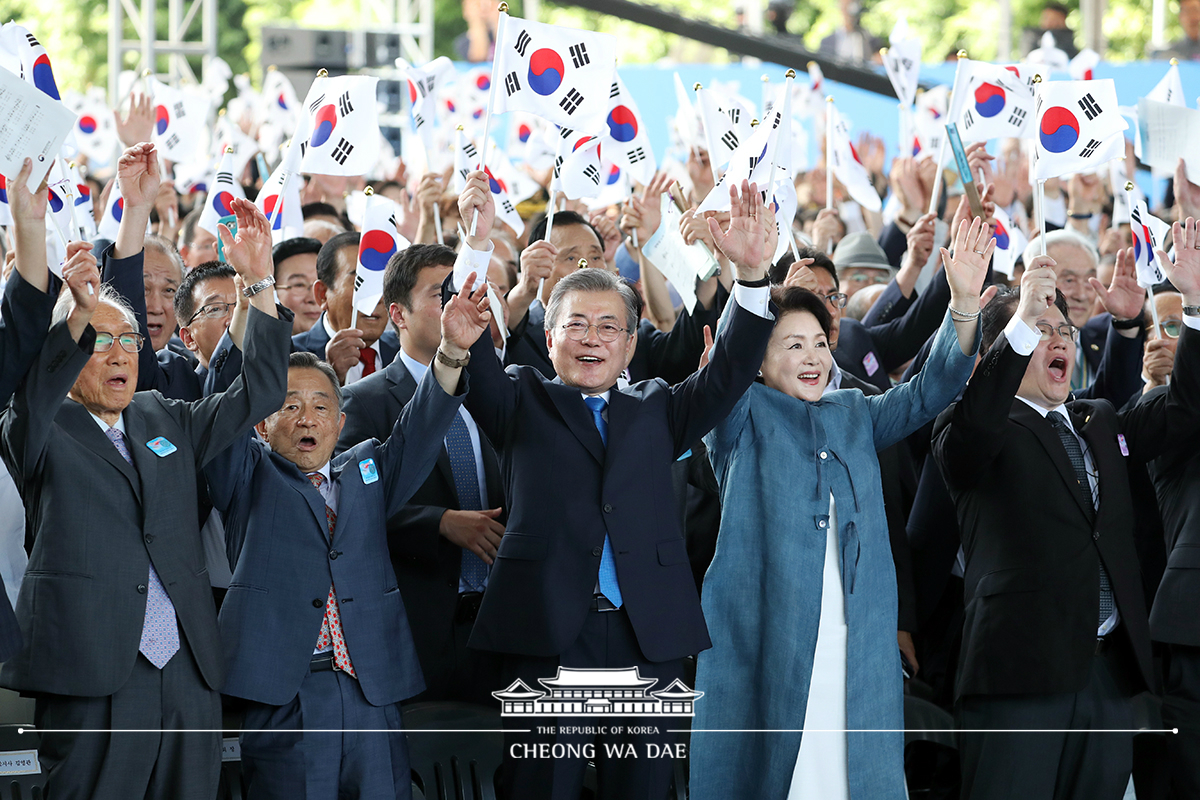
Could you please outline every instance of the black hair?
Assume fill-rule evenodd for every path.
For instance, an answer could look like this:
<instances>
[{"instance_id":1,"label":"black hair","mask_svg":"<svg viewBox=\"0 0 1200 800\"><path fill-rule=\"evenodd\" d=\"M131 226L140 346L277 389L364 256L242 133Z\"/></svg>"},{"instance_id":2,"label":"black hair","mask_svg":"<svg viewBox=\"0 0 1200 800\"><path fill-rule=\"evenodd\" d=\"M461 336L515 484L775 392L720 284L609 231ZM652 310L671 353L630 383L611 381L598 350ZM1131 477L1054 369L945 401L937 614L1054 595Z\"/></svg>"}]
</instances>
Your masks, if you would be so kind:
<instances>
[{"instance_id":1,"label":"black hair","mask_svg":"<svg viewBox=\"0 0 1200 800\"><path fill-rule=\"evenodd\" d=\"M286 239L275 245L272 251L273 265L276 273L280 264L287 259L297 255L310 253L318 254L322 247L322 243L314 238L300 236Z\"/></svg>"},{"instance_id":2,"label":"black hair","mask_svg":"<svg viewBox=\"0 0 1200 800\"><path fill-rule=\"evenodd\" d=\"M394 303L406 309L411 309L412 295L422 269L437 266L453 266L457 255L448 247L442 244L413 244L391 256L386 267L383 279L383 302L385 309Z\"/></svg>"},{"instance_id":3,"label":"black hair","mask_svg":"<svg viewBox=\"0 0 1200 800\"><path fill-rule=\"evenodd\" d=\"M772 289L771 293L772 301L777 309L775 318L780 319L787 313L805 311L811 313L817 320L824 334L829 338L832 327L832 317L823 298L806 289L794 286L788 287L777 286Z\"/></svg>"},{"instance_id":4,"label":"black hair","mask_svg":"<svg viewBox=\"0 0 1200 800\"><path fill-rule=\"evenodd\" d=\"M208 261L200 264L186 273L176 292L173 303L175 316L179 325L184 326L188 325L196 310L196 304L193 296L196 287L208 280L216 278L233 278L236 274L235 270L227 264L217 261Z\"/></svg>"},{"instance_id":5,"label":"black hair","mask_svg":"<svg viewBox=\"0 0 1200 800\"><path fill-rule=\"evenodd\" d=\"M980 321L981 339L980 353L988 351L1008 324L1016 310L1020 299L1020 287L1005 287L1001 286L995 295L981 311ZM1056 289L1055 305L1069 323L1069 308L1063 293Z\"/></svg>"},{"instance_id":6,"label":"black hair","mask_svg":"<svg viewBox=\"0 0 1200 800\"><path fill-rule=\"evenodd\" d=\"M595 235L602 249L604 245L604 239L596 228L585 218L576 211L557 211L553 218L553 226L556 228L562 225L583 225L589 228ZM546 216L542 215L532 228L528 238L528 244L545 239L546 225Z\"/></svg>"},{"instance_id":7,"label":"black hair","mask_svg":"<svg viewBox=\"0 0 1200 800\"><path fill-rule=\"evenodd\" d=\"M831 277L835 290L840 290L840 282L837 274L837 270L829 256L814 247L805 246L798 248L799 259L811 258L815 261L809 268L814 269L824 269ZM787 277L788 271L796 259L792 255L790 250L768 269L768 278L773 286L782 285Z\"/></svg>"},{"instance_id":8,"label":"black hair","mask_svg":"<svg viewBox=\"0 0 1200 800\"><path fill-rule=\"evenodd\" d=\"M316 269L318 279L329 289L333 289L339 276L338 256L341 250L353 247L357 253L361 237L360 233L352 231L337 234L329 239L318 251Z\"/></svg>"}]
</instances>

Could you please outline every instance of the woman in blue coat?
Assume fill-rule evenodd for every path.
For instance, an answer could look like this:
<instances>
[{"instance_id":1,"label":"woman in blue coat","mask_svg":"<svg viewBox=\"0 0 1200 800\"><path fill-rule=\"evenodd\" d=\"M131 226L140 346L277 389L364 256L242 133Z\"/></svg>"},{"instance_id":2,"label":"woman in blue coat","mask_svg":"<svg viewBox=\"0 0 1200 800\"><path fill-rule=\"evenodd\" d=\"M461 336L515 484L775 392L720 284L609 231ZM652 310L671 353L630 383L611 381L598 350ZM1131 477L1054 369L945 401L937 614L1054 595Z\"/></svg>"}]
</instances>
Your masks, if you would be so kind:
<instances>
[{"instance_id":1,"label":"woman in blue coat","mask_svg":"<svg viewBox=\"0 0 1200 800\"><path fill-rule=\"evenodd\" d=\"M936 417L959 393L974 367L980 292L994 244L989 228L977 218L957 230L954 256L941 250L951 294L950 308L925 367L913 381L871 398L854 389L824 393L834 359L828 344L831 318L822 298L796 286L775 292L777 320L760 375L725 421L705 437L721 491L722 516L716 552L704 582L703 607L714 647L699 656L696 689L703 692L693 723L690 790L692 799L904 800L902 678L897 642L897 591L876 454ZM885 730L889 733L847 733L843 730Z\"/></svg>"}]
</instances>

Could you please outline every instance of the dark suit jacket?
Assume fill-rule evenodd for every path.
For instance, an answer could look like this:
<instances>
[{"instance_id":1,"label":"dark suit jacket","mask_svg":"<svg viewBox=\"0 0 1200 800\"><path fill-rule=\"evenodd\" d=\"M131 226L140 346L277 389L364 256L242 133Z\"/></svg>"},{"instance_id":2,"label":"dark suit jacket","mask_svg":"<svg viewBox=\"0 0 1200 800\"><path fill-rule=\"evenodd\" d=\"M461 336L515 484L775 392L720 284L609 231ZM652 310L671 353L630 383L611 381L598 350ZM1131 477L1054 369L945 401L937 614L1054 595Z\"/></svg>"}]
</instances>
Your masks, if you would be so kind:
<instances>
[{"instance_id":1,"label":"dark suit jacket","mask_svg":"<svg viewBox=\"0 0 1200 800\"><path fill-rule=\"evenodd\" d=\"M168 399L155 392L136 392L124 413L131 468L82 405L64 398L91 355L95 332L89 326L80 344L72 339L64 321L52 328L37 364L0 419L0 451L23 497L33 546L16 610L26 646L0 669L0 685L20 691L96 697L110 695L126 683L137 657L146 605L146 580L152 562L175 607L182 635L186 638L205 683L219 690L223 673L214 606L199 532L196 492L198 470L255 423L281 407L286 391L286 356L291 317L277 320L252 309L246 335L248 351L243 373L224 394L189 403ZM160 458L145 444L161 435L178 449Z\"/></svg>"},{"instance_id":2,"label":"dark suit jacket","mask_svg":"<svg viewBox=\"0 0 1200 800\"><path fill-rule=\"evenodd\" d=\"M1172 436L1161 456L1147 464L1161 511L1167 555L1167 564L1157 591L1150 616L1151 635L1153 640L1195 647L1200 646L1200 566L1200 441L1200 434ZM1154 402L1155 398L1167 391L1166 386L1149 391L1140 402Z\"/></svg>"},{"instance_id":3,"label":"dark suit jacket","mask_svg":"<svg viewBox=\"0 0 1200 800\"><path fill-rule=\"evenodd\" d=\"M646 319L639 320L637 346L628 368L631 383L660 377L670 386L680 382L696 371L704 347L703 328L706 324L715 329L721 305L718 301L714 301L712 309L705 309L698 304L694 314L683 308L670 332L659 331ZM534 368L551 381L556 375L546 343L544 324L544 310L541 304L533 304L526 315L513 331L508 341L505 357L505 366L529 366Z\"/></svg>"},{"instance_id":4,"label":"dark suit jacket","mask_svg":"<svg viewBox=\"0 0 1200 800\"><path fill-rule=\"evenodd\" d=\"M293 352L300 351L310 352L322 359L326 358L325 351L330 339L324 328L325 316L324 312L315 324L307 331L292 336ZM379 340L380 355L382 363L377 364L377 370L381 369L390 364L395 357L399 349L398 336L388 327L381 336Z\"/></svg>"},{"instance_id":5,"label":"dark suit jacket","mask_svg":"<svg viewBox=\"0 0 1200 800\"><path fill-rule=\"evenodd\" d=\"M307 674L331 583L336 587L340 617L348 651L364 696L376 707L397 702L420 692L425 686L413 646L403 602L387 554L385 525L426 478L435 461L442 438L463 398L446 394L431 373L395 421L385 441L366 439L332 460L329 472L339 488L337 519L331 544L323 497L299 468L255 439L245 435L213 461L206 470L215 506L225 514L228 550L234 574L219 614L227 675L223 693L277 706L293 700ZM374 478L363 469L369 459L374 461Z\"/></svg>"},{"instance_id":6,"label":"dark suit jacket","mask_svg":"<svg viewBox=\"0 0 1200 800\"><path fill-rule=\"evenodd\" d=\"M711 646L691 571L673 493L673 462L729 412L755 377L774 323L737 306L720 331L708 366L672 388L660 379L612 390L608 407L608 444L605 448L579 390L550 380L531 367L502 370L486 334L474 345L468 370L473 384L467 407L501 454L509 518L469 644L479 649L534 656L554 656L576 641L589 611L606 533L611 540L625 608L643 653L650 662L678 659Z\"/></svg>"},{"instance_id":7,"label":"dark suit jacket","mask_svg":"<svg viewBox=\"0 0 1200 800\"><path fill-rule=\"evenodd\" d=\"M433 469L409 501L387 521L387 546L405 606L418 657L426 674L445 667L439 660L441 654L454 651L450 644L453 636L463 549L439 534L440 521L446 509L461 509L444 441ZM417 384L399 356L388 367L346 388L342 399L347 420L337 447L338 454L364 440L385 438L401 412L417 390ZM496 508L504 506L504 492L497 456L486 436L480 431L480 446L487 492L486 508Z\"/></svg>"},{"instance_id":8,"label":"dark suit jacket","mask_svg":"<svg viewBox=\"0 0 1200 800\"><path fill-rule=\"evenodd\" d=\"M1121 623L1112 636L1131 647L1145 687L1153 685L1148 623L1133 536L1133 511L1127 472L1118 434L1135 462L1159 456L1169 438L1195 429L1200 392L1200 334L1188 329L1181 338L1171 390L1146 403L1118 413L1108 401L1075 400L1068 404L1073 426L1087 443L1100 479L1100 509L1085 502L1065 451L1050 423L1014 396L1030 359L1016 354L1002 334L978 367L960 402L943 413L935 425L933 452L956 506L966 559L964 579L965 618L957 695L1074 692L1086 685L1094 649L1099 609L1098 574L1101 558L1110 576Z\"/></svg>"}]
</instances>

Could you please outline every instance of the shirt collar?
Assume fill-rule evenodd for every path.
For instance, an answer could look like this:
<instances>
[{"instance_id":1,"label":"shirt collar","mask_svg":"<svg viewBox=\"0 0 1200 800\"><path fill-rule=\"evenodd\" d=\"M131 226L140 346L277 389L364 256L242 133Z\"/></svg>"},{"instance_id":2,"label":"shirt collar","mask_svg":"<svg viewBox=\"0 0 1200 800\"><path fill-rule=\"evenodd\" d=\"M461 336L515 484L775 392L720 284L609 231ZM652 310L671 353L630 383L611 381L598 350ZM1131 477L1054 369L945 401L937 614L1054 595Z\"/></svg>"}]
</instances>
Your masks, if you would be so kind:
<instances>
[{"instance_id":1,"label":"shirt collar","mask_svg":"<svg viewBox=\"0 0 1200 800\"><path fill-rule=\"evenodd\" d=\"M822 395L823 396L833 391L838 391L841 387L842 377L842 373L836 361L833 361L828 381Z\"/></svg>"},{"instance_id":2,"label":"shirt collar","mask_svg":"<svg viewBox=\"0 0 1200 800\"><path fill-rule=\"evenodd\" d=\"M1068 426L1074 432L1074 428L1070 414L1065 404L1061 404L1052 409L1047 409L1030 401L1023 397L1017 396L1016 398L1034 410L1045 419L1051 411L1059 413L1066 421Z\"/></svg>"},{"instance_id":3,"label":"shirt collar","mask_svg":"<svg viewBox=\"0 0 1200 800\"><path fill-rule=\"evenodd\" d=\"M398 356L408 371L415 382L419 384L430 366L418 361L406 353L402 346L398 352Z\"/></svg>"},{"instance_id":4,"label":"shirt collar","mask_svg":"<svg viewBox=\"0 0 1200 800\"><path fill-rule=\"evenodd\" d=\"M607 406L610 399L611 389L600 394L595 396L599 397L604 400ZM585 398L592 396L581 392L581 396Z\"/></svg>"},{"instance_id":5,"label":"shirt collar","mask_svg":"<svg viewBox=\"0 0 1200 800\"><path fill-rule=\"evenodd\" d=\"M89 411L89 414L95 422L96 422L103 432L107 433L107 431L110 427L119 430L123 435L126 431L123 412L118 418L115 424L110 425L99 417Z\"/></svg>"},{"instance_id":6,"label":"shirt collar","mask_svg":"<svg viewBox=\"0 0 1200 800\"><path fill-rule=\"evenodd\" d=\"M318 473L322 475L328 484L331 480L330 463L328 460L322 467L317 470L305 473L306 477L311 474Z\"/></svg>"}]
</instances>

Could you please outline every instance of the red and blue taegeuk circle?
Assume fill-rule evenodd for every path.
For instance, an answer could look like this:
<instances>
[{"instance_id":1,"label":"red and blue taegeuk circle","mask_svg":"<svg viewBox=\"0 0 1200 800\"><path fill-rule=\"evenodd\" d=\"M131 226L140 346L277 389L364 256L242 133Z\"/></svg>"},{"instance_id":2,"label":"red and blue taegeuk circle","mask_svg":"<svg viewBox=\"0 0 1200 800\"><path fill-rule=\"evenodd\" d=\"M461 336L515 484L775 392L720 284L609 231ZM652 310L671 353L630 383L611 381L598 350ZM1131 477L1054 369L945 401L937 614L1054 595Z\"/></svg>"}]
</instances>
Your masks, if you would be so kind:
<instances>
[{"instance_id":1,"label":"red and blue taegeuk circle","mask_svg":"<svg viewBox=\"0 0 1200 800\"><path fill-rule=\"evenodd\" d=\"M94 134L98 128L97 120L92 115L82 115L79 120L78 125L81 131L86 134Z\"/></svg>"},{"instance_id":2,"label":"red and blue taegeuk circle","mask_svg":"<svg viewBox=\"0 0 1200 800\"><path fill-rule=\"evenodd\" d=\"M49 189L48 194L49 204L51 211L56 213L62 210L64 206L63 201L53 189Z\"/></svg>"},{"instance_id":3,"label":"red and blue taegeuk circle","mask_svg":"<svg viewBox=\"0 0 1200 800\"><path fill-rule=\"evenodd\" d=\"M278 194L265 196L263 203L263 210L269 221L274 213L275 219L271 230L280 230L283 224L282 203L280 203ZM276 203L279 203L280 207L279 213L275 214Z\"/></svg>"},{"instance_id":4,"label":"red and blue taegeuk circle","mask_svg":"<svg viewBox=\"0 0 1200 800\"><path fill-rule=\"evenodd\" d=\"M506 187L504 183L495 177L491 172L489 167L485 167L485 172L489 180L489 186L490 190L493 194L497 194L502 191L506 192Z\"/></svg>"},{"instance_id":5,"label":"red and blue taegeuk circle","mask_svg":"<svg viewBox=\"0 0 1200 800\"><path fill-rule=\"evenodd\" d=\"M531 56L527 79L530 87L539 95L546 96L553 94L561 85L565 72L564 62L559 54L553 49L545 48L535 51Z\"/></svg>"},{"instance_id":6,"label":"red and blue taegeuk circle","mask_svg":"<svg viewBox=\"0 0 1200 800\"><path fill-rule=\"evenodd\" d=\"M57 100L60 98L48 56L44 53L36 58L32 68L33 80L36 87L44 93Z\"/></svg>"},{"instance_id":7,"label":"red and blue taegeuk circle","mask_svg":"<svg viewBox=\"0 0 1200 800\"><path fill-rule=\"evenodd\" d=\"M8 203L6 188L6 180L4 176L0 173L0 202L4 203Z\"/></svg>"},{"instance_id":8,"label":"red and blue taegeuk circle","mask_svg":"<svg viewBox=\"0 0 1200 800\"><path fill-rule=\"evenodd\" d=\"M170 114L164 105L157 105L155 111L155 119L156 117L155 127L156 133L160 136L164 134L170 123Z\"/></svg>"},{"instance_id":9,"label":"red and blue taegeuk circle","mask_svg":"<svg viewBox=\"0 0 1200 800\"><path fill-rule=\"evenodd\" d=\"M638 134L638 125L636 117L632 110L623 105L618 105L609 112L606 120L611 137L619 142L626 143L632 141Z\"/></svg>"},{"instance_id":10,"label":"red and blue taegeuk circle","mask_svg":"<svg viewBox=\"0 0 1200 800\"><path fill-rule=\"evenodd\" d=\"M276 99L276 102L279 107L287 111L288 106L283 93L280 93Z\"/></svg>"},{"instance_id":11,"label":"red and blue taegeuk circle","mask_svg":"<svg viewBox=\"0 0 1200 800\"><path fill-rule=\"evenodd\" d=\"M111 206L112 216L119 224L123 216L124 202L123 198L118 197Z\"/></svg>"},{"instance_id":12,"label":"red and blue taegeuk circle","mask_svg":"<svg viewBox=\"0 0 1200 800\"><path fill-rule=\"evenodd\" d=\"M608 174L606 177L606 185L614 185L620 178L621 174L621 170L616 164L612 164Z\"/></svg>"},{"instance_id":13,"label":"red and blue taegeuk circle","mask_svg":"<svg viewBox=\"0 0 1200 800\"><path fill-rule=\"evenodd\" d=\"M1011 242L1010 236L1008 232L1000 222L996 222L994 234L997 249L1002 250L1008 250L1010 246Z\"/></svg>"},{"instance_id":14,"label":"red and blue taegeuk circle","mask_svg":"<svg viewBox=\"0 0 1200 800\"><path fill-rule=\"evenodd\" d=\"M472 119L479 119L483 116L484 112L484 108L476 108L472 113Z\"/></svg>"},{"instance_id":15,"label":"red and blue taegeuk circle","mask_svg":"<svg viewBox=\"0 0 1200 800\"><path fill-rule=\"evenodd\" d=\"M394 238L384 230L374 229L364 232L361 239L359 254L359 261L364 268L371 271L382 272L386 267L391 257L395 254L397 249Z\"/></svg>"},{"instance_id":16,"label":"red and blue taegeuk circle","mask_svg":"<svg viewBox=\"0 0 1200 800\"><path fill-rule=\"evenodd\" d=\"M480 74L475 79L475 85L478 90L482 92L486 92L490 90L490 76L486 74Z\"/></svg>"},{"instance_id":17,"label":"red and blue taegeuk circle","mask_svg":"<svg viewBox=\"0 0 1200 800\"><path fill-rule=\"evenodd\" d=\"M1072 111L1060 106L1048 108L1044 113L1040 125L1039 135L1042 146L1051 153L1061 153L1071 149L1079 140L1079 124Z\"/></svg>"},{"instance_id":18,"label":"red and blue taegeuk circle","mask_svg":"<svg viewBox=\"0 0 1200 800\"><path fill-rule=\"evenodd\" d=\"M334 105L325 105L318 109L313 119L313 132L310 138L309 147L318 147L328 141L337 123L338 117Z\"/></svg>"},{"instance_id":19,"label":"red and blue taegeuk circle","mask_svg":"<svg viewBox=\"0 0 1200 800\"><path fill-rule=\"evenodd\" d=\"M457 110L454 102L452 99L447 99L446 104L448 112L453 113Z\"/></svg>"},{"instance_id":20,"label":"red and blue taegeuk circle","mask_svg":"<svg viewBox=\"0 0 1200 800\"><path fill-rule=\"evenodd\" d=\"M982 116L986 118L994 117L1002 111L1006 102L1006 96L1004 91L1001 87L991 83L982 83L974 90L974 102L976 111Z\"/></svg>"},{"instance_id":21,"label":"red and blue taegeuk circle","mask_svg":"<svg viewBox=\"0 0 1200 800\"><path fill-rule=\"evenodd\" d=\"M224 191L216 193L212 199L212 205L215 211L222 217L234 214L231 204L234 197L230 192Z\"/></svg>"},{"instance_id":22,"label":"red and blue taegeuk circle","mask_svg":"<svg viewBox=\"0 0 1200 800\"><path fill-rule=\"evenodd\" d=\"M518 138L521 143L527 143L532 133L532 128L526 123L519 123L517 132Z\"/></svg>"},{"instance_id":23,"label":"red and blue taegeuk circle","mask_svg":"<svg viewBox=\"0 0 1200 800\"><path fill-rule=\"evenodd\" d=\"M77 206L83 205L91 201L91 189L85 184L77 184L77 190L78 194L74 201L74 205Z\"/></svg>"},{"instance_id":24,"label":"red and blue taegeuk circle","mask_svg":"<svg viewBox=\"0 0 1200 800\"><path fill-rule=\"evenodd\" d=\"M416 86L411 79L407 81L408 85L410 100L411 103L415 103L417 101L418 93Z\"/></svg>"}]
</instances>

